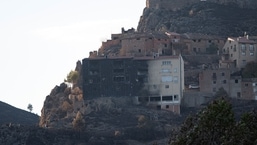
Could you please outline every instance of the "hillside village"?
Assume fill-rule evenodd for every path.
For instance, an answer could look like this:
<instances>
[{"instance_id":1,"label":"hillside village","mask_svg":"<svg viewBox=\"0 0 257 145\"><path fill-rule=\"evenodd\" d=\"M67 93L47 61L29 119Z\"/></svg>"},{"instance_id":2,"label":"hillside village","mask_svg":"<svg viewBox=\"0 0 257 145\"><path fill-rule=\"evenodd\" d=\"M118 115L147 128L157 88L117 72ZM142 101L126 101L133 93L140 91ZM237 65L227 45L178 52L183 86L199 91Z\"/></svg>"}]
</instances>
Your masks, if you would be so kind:
<instances>
[{"instance_id":1,"label":"hillside village","mask_svg":"<svg viewBox=\"0 0 257 145\"><path fill-rule=\"evenodd\" d=\"M200 111L208 105L218 103L214 100L218 96L224 97L220 101L224 103L224 98L232 104L224 107L233 110L235 114L230 113L229 117L238 121L241 115L250 110L256 110L257 90L257 37L255 33L255 21L251 21L254 27L246 27L254 31L242 33L238 36L213 35L217 33L196 33L195 29L190 32L168 31L172 29L164 29L158 30L146 25L157 24L165 12L170 12L179 17L183 17L188 29L191 21L187 21L182 12L172 13L186 6L200 1L199 7L193 6L198 8L197 13L203 17L191 18L197 20L208 17L210 11L216 12L208 8L202 11L203 2L208 2L220 4L216 10L219 11L222 4L232 8L236 4L240 12L249 9L255 14L257 4L256 0L172 0L146 0L146 7L139 23L140 27L128 29L121 28L121 32L117 34L112 34L110 39L101 43L100 49L89 52L89 57L77 62L75 70L69 73L66 80L52 89L50 94L46 96L42 109L38 126L29 127L10 123L0 126L0 144L77 144L108 145L113 144L136 145L155 144L166 145L173 138L178 138L178 133L184 134L187 141L187 132L194 137L199 136L190 134L192 130L200 132L205 138L211 129L207 128L207 133L194 128L201 119L198 115L207 111ZM208 107L216 113L209 112L212 118L206 117L211 127L222 132L217 134L227 134L228 130L220 130L220 120L225 120L229 125L233 124L225 117L228 112L221 107L221 111ZM252 111L255 113L254 120L248 119L249 130L243 125L244 133L239 130L240 134L246 135L245 140L249 141L249 133L255 139L256 132L251 132L256 126L251 122L256 122L256 111ZM223 27L222 20L214 29L205 28L212 31L220 27L222 31L226 29L227 25ZM241 32L241 26L244 30L246 25L237 24L239 29L235 34ZM157 9L160 15L147 11ZM183 11L191 17L189 8ZM177 21L172 17L177 25L181 25L181 21ZM216 115L223 111L224 116ZM170 19L170 14L163 16ZM216 133L209 133L217 138ZM249 15L247 19L251 17L255 20L253 15ZM170 28L175 25L169 22ZM241 141L241 137L233 136ZM159 9L165 9L161 13ZM215 22L220 18L214 18ZM150 20L151 15L155 15Z\"/></svg>"},{"instance_id":2,"label":"hillside village","mask_svg":"<svg viewBox=\"0 0 257 145\"><path fill-rule=\"evenodd\" d=\"M216 93L222 88L228 93L229 97L239 99L256 100L257 96L257 78L246 78L242 77L242 70L248 63L257 61L257 36L248 36L246 33L236 38L232 37L225 38L225 37L200 34L188 33L181 34L173 32L138 32L133 28L125 31L123 27L120 34L112 34L111 39L103 43L99 50L90 52L89 57L84 59L82 65L84 81L83 86L84 98L102 96L133 96L138 103L145 102L150 106L159 109L170 110L180 115L180 106L191 107L196 107L206 103L211 100Z\"/></svg>"}]
</instances>

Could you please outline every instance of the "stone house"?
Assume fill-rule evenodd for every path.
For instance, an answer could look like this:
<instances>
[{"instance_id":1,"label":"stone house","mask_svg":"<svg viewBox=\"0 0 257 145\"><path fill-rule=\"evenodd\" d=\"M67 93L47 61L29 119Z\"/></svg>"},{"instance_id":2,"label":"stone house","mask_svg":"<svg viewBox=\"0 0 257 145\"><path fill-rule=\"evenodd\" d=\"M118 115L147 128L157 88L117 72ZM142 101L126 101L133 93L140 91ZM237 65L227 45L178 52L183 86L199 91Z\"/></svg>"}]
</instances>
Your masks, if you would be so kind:
<instances>
[{"instance_id":1,"label":"stone house","mask_svg":"<svg viewBox=\"0 0 257 145\"><path fill-rule=\"evenodd\" d=\"M241 83L242 93L242 97L241 97L242 99L253 100L257 100L257 78L246 78L248 79L244 78L246 79L242 79L242 85Z\"/></svg>"},{"instance_id":2,"label":"stone house","mask_svg":"<svg viewBox=\"0 0 257 145\"><path fill-rule=\"evenodd\" d=\"M82 67L83 83L83 94L85 99L88 99L98 97L123 97L123 96L135 98L141 103L143 102L158 109L165 109L180 114L180 103L183 96L184 84L184 64L183 60L181 56L162 56L156 57L150 56L152 57L103 57L87 58L83 59Z\"/></svg>"},{"instance_id":3,"label":"stone house","mask_svg":"<svg viewBox=\"0 0 257 145\"><path fill-rule=\"evenodd\" d=\"M136 32L133 28L126 31L122 28L122 33L120 34L112 34L111 36L111 40L107 40L106 42L102 42L102 46L99 48L98 52L98 56L131 56L135 57L144 56L151 56L170 55L172 54L171 41L167 35L167 34L160 32L148 32L146 33Z\"/></svg>"},{"instance_id":4,"label":"stone house","mask_svg":"<svg viewBox=\"0 0 257 145\"><path fill-rule=\"evenodd\" d=\"M224 38L216 36L208 35L193 33L186 33L181 35L182 42L180 42L186 46L187 47L183 51L185 55L205 54L219 54L219 53L222 49L223 45L224 47L225 40Z\"/></svg>"},{"instance_id":5,"label":"stone house","mask_svg":"<svg viewBox=\"0 0 257 145\"><path fill-rule=\"evenodd\" d=\"M171 51L170 40L168 36L164 33L157 32L143 33L135 32L137 33L131 33L124 35L121 39L121 46L120 55L123 56L145 56L164 55L171 55Z\"/></svg>"},{"instance_id":6,"label":"stone house","mask_svg":"<svg viewBox=\"0 0 257 145\"><path fill-rule=\"evenodd\" d=\"M200 92L211 93L214 95L219 89L219 88L223 88L228 94L230 91L230 70L228 69L216 69L210 70L210 69L208 70L204 70L200 73L199 74L199 82Z\"/></svg>"},{"instance_id":7,"label":"stone house","mask_svg":"<svg viewBox=\"0 0 257 145\"><path fill-rule=\"evenodd\" d=\"M229 37L223 47L222 54L223 55L221 60L220 61L220 67L225 68L237 68L239 69L244 68L247 63L248 62L253 61L257 61L257 42L250 40L248 36L243 36L245 37L239 37L235 38Z\"/></svg>"}]
</instances>

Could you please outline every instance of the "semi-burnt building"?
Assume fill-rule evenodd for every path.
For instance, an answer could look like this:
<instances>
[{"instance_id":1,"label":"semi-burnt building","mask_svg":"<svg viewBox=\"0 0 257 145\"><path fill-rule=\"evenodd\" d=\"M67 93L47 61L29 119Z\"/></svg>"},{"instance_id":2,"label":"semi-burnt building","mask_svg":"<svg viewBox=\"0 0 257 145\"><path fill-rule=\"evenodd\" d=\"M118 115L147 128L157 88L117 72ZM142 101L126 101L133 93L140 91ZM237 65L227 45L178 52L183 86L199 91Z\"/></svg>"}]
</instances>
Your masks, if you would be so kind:
<instances>
[{"instance_id":1,"label":"semi-burnt building","mask_svg":"<svg viewBox=\"0 0 257 145\"><path fill-rule=\"evenodd\" d=\"M154 106L157 108L169 110L180 114L180 101L183 96L184 84L184 64L183 60L181 56L156 56L154 57L113 57L111 58L105 57L87 58L83 59L82 69L83 75L83 93L85 99L89 99L97 97L127 97L131 96L139 101L143 101L149 105Z\"/></svg>"}]
</instances>

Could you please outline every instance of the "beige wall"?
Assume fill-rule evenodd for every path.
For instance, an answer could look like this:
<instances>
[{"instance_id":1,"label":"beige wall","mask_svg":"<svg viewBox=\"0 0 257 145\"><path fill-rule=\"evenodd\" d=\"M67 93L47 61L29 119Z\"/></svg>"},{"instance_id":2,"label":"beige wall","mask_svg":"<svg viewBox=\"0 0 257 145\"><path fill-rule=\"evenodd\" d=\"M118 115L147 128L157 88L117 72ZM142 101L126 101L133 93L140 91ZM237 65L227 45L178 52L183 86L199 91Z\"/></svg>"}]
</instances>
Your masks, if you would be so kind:
<instances>
[{"instance_id":1,"label":"beige wall","mask_svg":"<svg viewBox=\"0 0 257 145\"><path fill-rule=\"evenodd\" d=\"M176 113L180 113L180 109L177 108L177 105L180 105L181 99L183 97L184 83L184 64L183 60L181 56L169 56L165 57L157 57L156 59L150 60L148 62L148 82L146 85L148 88L150 94L149 103L149 104L153 104L158 105L163 109L170 110L176 110ZM152 101L150 100L154 97L159 97L160 101ZM165 100L165 97L169 97L167 96L172 96L172 100Z\"/></svg>"}]
</instances>

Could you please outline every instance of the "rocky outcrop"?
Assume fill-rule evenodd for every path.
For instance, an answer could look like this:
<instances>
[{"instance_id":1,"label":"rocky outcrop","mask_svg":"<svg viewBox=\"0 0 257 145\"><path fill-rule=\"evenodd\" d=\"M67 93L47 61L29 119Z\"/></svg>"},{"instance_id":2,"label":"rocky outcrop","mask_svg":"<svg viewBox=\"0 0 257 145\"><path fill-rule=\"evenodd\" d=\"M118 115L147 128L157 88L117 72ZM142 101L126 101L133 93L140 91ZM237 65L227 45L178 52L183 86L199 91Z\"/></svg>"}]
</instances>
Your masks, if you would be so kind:
<instances>
[{"instance_id":1,"label":"rocky outcrop","mask_svg":"<svg viewBox=\"0 0 257 145\"><path fill-rule=\"evenodd\" d=\"M44 104L44 105L41 111L41 116L39 125L42 127L53 128L72 128L72 122L78 112L84 114L83 105L84 105L84 101L82 92L79 87L72 88L67 86L67 84L63 83L59 85L61 86L56 86L46 98Z\"/></svg>"},{"instance_id":2,"label":"rocky outcrop","mask_svg":"<svg viewBox=\"0 0 257 145\"><path fill-rule=\"evenodd\" d=\"M229 3L226 5L214 3L207 1L203 2L199 2L188 5L180 9L181 10L174 11L162 8L145 8L143 14L140 19L137 30L141 32L158 31L170 31L180 33L198 33L214 35L223 36L242 36L246 32L250 35L257 35L257 25L256 27L257 20L256 9L241 8L235 5ZM172 3L172 1L169 2Z\"/></svg>"}]
</instances>

